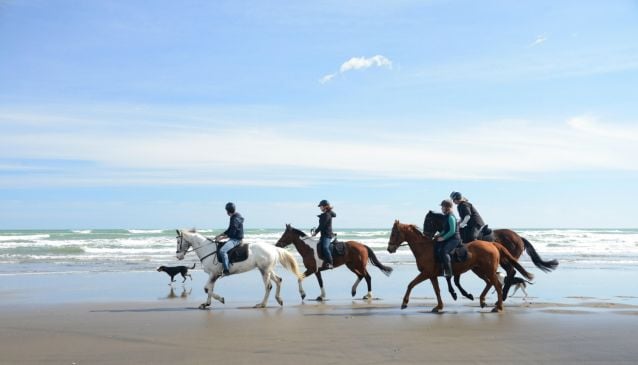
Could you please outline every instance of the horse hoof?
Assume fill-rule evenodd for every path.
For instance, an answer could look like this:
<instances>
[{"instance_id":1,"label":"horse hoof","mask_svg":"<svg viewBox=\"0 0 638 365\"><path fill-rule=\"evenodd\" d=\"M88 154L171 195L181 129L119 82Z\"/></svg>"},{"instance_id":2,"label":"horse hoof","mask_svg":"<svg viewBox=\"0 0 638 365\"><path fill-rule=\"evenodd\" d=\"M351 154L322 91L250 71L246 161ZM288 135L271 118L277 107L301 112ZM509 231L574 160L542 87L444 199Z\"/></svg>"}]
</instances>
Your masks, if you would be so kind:
<instances>
[{"instance_id":1,"label":"horse hoof","mask_svg":"<svg viewBox=\"0 0 638 365\"><path fill-rule=\"evenodd\" d=\"M486 303L485 302L481 302L480 305L481 308L485 308L486 307Z\"/></svg>"},{"instance_id":2,"label":"horse hoof","mask_svg":"<svg viewBox=\"0 0 638 365\"><path fill-rule=\"evenodd\" d=\"M503 311L502 307L500 310L498 307L494 307L491 311L493 313L499 313Z\"/></svg>"},{"instance_id":3,"label":"horse hoof","mask_svg":"<svg viewBox=\"0 0 638 365\"><path fill-rule=\"evenodd\" d=\"M372 296L368 295L366 295L362 297L362 300L371 300L372 298Z\"/></svg>"},{"instance_id":4,"label":"horse hoof","mask_svg":"<svg viewBox=\"0 0 638 365\"><path fill-rule=\"evenodd\" d=\"M406 308L407 308L407 304L402 304L401 307L402 310Z\"/></svg>"},{"instance_id":5,"label":"horse hoof","mask_svg":"<svg viewBox=\"0 0 638 365\"><path fill-rule=\"evenodd\" d=\"M457 299L457 294L454 292L452 292L451 295L454 301L458 300Z\"/></svg>"},{"instance_id":6,"label":"horse hoof","mask_svg":"<svg viewBox=\"0 0 638 365\"><path fill-rule=\"evenodd\" d=\"M438 308L439 307L435 307L430 311L433 313L440 313L442 309Z\"/></svg>"},{"instance_id":7,"label":"horse hoof","mask_svg":"<svg viewBox=\"0 0 638 365\"><path fill-rule=\"evenodd\" d=\"M356 294L356 292L354 291L353 292L352 290L351 295L353 298Z\"/></svg>"},{"instance_id":8,"label":"horse hoof","mask_svg":"<svg viewBox=\"0 0 638 365\"><path fill-rule=\"evenodd\" d=\"M301 297L302 301L305 299L306 295L304 292L302 295L301 293Z\"/></svg>"},{"instance_id":9,"label":"horse hoof","mask_svg":"<svg viewBox=\"0 0 638 365\"><path fill-rule=\"evenodd\" d=\"M324 302L324 298L320 296L319 295L316 299L316 301L322 302L323 300Z\"/></svg>"},{"instance_id":10,"label":"horse hoof","mask_svg":"<svg viewBox=\"0 0 638 365\"><path fill-rule=\"evenodd\" d=\"M257 304L252 308L265 308L265 305L260 303L258 304Z\"/></svg>"},{"instance_id":11,"label":"horse hoof","mask_svg":"<svg viewBox=\"0 0 638 365\"><path fill-rule=\"evenodd\" d=\"M219 301L223 304L225 304L225 300L223 296Z\"/></svg>"},{"instance_id":12,"label":"horse hoof","mask_svg":"<svg viewBox=\"0 0 638 365\"><path fill-rule=\"evenodd\" d=\"M280 306L283 306L283 302L280 298L276 298L277 301Z\"/></svg>"},{"instance_id":13,"label":"horse hoof","mask_svg":"<svg viewBox=\"0 0 638 365\"><path fill-rule=\"evenodd\" d=\"M473 295L472 294L468 294L467 297L469 299L473 301L474 299Z\"/></svg>"},{"instance_id":14,"label":"horse hoof","mask_svg":"<svg viewBox=\"0 0 638 365\"><path fill-rule=\"evenodd\" d=\"M202 304L201 303L199 307L198 307L200 310L207 309L208 305L209 304L203 303Z\"/></svg>"}]
</instances>

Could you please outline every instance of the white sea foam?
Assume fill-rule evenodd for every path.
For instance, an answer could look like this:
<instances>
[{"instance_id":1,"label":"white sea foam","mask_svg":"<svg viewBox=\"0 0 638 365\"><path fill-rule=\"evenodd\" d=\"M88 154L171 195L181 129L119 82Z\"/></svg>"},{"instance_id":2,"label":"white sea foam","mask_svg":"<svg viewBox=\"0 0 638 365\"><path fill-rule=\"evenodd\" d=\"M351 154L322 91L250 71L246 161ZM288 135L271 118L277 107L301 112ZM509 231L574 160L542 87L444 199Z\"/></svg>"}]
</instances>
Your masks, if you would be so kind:
<instances>
[{"instance_id":1,"label":"white sea foam","mask_svg":"<svg viewBox=\"0 0 638 365\"><path fill-rule=\"evenodd\" d=\"M159 234L163 232L163 230L152 230L134 229L128 229L128 232L134 234Z\"/></svg>"}]
</instances>

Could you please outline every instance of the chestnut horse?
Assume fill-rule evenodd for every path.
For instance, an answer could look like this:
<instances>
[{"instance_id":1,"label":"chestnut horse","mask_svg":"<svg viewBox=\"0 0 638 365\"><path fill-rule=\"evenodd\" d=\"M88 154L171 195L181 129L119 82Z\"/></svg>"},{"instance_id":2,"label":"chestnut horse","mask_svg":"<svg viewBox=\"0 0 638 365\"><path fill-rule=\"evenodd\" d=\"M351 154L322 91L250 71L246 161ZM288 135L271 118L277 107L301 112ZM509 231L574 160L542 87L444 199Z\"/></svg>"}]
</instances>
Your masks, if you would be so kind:
<instances>
[{"instance_id":1,"label":"chestnut horse","mask_svg":"<svg viewBox=\"0 0 638 365\"><path fill-rule=\"evenodd\" d=\"M368 260L375 266L379 268L386 276L390 275L393 269L384 265L379 261L371 248L361 243L354 241L346 241L345 256L333 256L333 265L335 268L344 264L357 276L357 279L352 287L351 294L354 298L356 294L356 289L361 280L365 278L367 285L368 293L362 298L366 300L372 298L371 278L366 267ZM322 294L315 299L321 301L325 300L325 292L321 275L321 268L323 261L318 257L316 247L318 240L308 236L303 232L287 224L286 229L276 244L276 246L282 248L287 246L293 244L302 258L306 270L304 274L304 278L314 274L316 275ZM300 280L299 283L299 290L304 300L305 292L302 287Z\"/></svg>"},{"instance_id":2,"label":"chestnut horse","mask_svg":"<svg viewBox=\"0 0 638 365\"><path fill-rule=\"evenodd\" d=\"M557 260L544 261L536 251L532 244L526 239L509 229L497 229L492 231L495 242L502 244L517 261L525 250L536 267L545 272L549 272L555 269L559 264ZM433 212L431 209L426 215L424 221L424 234L429 237L432 238L436 232L440 232L443 228L444 220L447 216L443 214ZM511 284L511 280L515 275L516 272L511 264L502 261L501 265L507 274L504 281L503 294L503 300L506 301ZM464 296L473 300L473 296L465 291L461 286L459 276L455 275L454 282ZM450 292L456 300L456 294L450 286Z\"/></svg>"},{"instance_id":3,"label":"chestnut horse","mask_svg":"<svg viewBox=\"0 0 638 365\"><path fill-rule=\"evenodd\" d=\"M533 275L527 272L507 250L502 244L482 241L473 241L466 246L468 253L468 258L464 263L453 262L453 272L458 275L467 271L471 270L486 282L486 286L480 297L481 307L485 307L485 296L491 287L494 286L498 296L498 300L492 312L499 312L503 310L502 293L502 288L496 272L500 262L504 261L509 263L524 276L529 280L533 280ZM440 312L443 308L437 276L440 271L440 265L435 261L434 252L435 241L423 235L415 225L402 224L396 219L391 232L387 250L393 254L403 242L407 242L416 259L417 267L420 272L408 285L401 307L403 309L407 306L412 289L424 280L430 279L437 298L437 306L433 308L431 312Z\"/></svg>"}]
</instances>

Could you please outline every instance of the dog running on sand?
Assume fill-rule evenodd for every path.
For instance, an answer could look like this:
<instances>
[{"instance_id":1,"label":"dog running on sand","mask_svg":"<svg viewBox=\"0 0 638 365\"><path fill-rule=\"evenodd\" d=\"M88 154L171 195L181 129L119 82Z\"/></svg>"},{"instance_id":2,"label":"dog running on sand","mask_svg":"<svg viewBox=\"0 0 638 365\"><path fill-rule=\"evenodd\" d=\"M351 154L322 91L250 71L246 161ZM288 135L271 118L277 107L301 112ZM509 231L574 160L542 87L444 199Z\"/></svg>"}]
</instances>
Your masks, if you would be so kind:
<instances>
[{"instance_id":1,"label":"dog running on sand","mask_svg":"<svg viewBox=\"0 0 638 365\"><path fill-rule=\"evenodd\" d=\"M184 279L182 282L183 284L186 280L187 276L191 278L192 281L192 277L188 272L189 269L191 270L194 269L196 264L194 263L192 267L188 268L187 266L176 266L172 267L166 266L161 266L156 270L159 272L164 272L168 274L171 278L171 283L168 284L171 285L174 281L175 283L174 277L179 274L181 274Z\"/></svg>"},{"instance_id":2,"label":"dog running on sand","mask_svg":"<svg viewBox=\"0 0 638 365\"><path fill-rule=\"evenodd\" d=\"M511 285L514 289L514 290L510 296L514 296L514 295L518 289L522 289L520 290L524 293L523 300L527 299L528 295L527 291L526 290L527 284L533 284L533 283L522 278L518 277L514 277L510 279L511 281ZM501 272L497 272L498 279L502 286L503 284L504 286L504 277Z\"/></svg>"}]
</instances>

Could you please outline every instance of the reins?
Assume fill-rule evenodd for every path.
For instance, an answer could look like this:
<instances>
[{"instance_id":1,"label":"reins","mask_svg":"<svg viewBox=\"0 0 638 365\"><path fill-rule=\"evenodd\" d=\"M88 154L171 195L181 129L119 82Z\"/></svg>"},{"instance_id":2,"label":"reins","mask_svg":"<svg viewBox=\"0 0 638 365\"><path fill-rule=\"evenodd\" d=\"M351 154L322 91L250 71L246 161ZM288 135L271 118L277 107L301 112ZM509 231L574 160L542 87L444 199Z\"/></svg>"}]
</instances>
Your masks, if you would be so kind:
<instances>
[{"instance_id":1,"label":"reins","mask_svg":"<svg viewBox=\"0 0 638 365\"><path fill-rule=\"evenodd\" d=\"M213 240L207 237L206 236L206 240L210 242L205 244L204 244L197 248L193 248L192 243L189 242L191 246L192 249L184 251L184 255L185 255L190 252L195 252L200 249L215 244L213 245L217 245L221 242ZM218 250L214 250L214 251L200 258L200 262L202 262L203 264L204 259L216 254ZM181 239L184 240L183 236Z\"/></svg>"}]
</instances>

